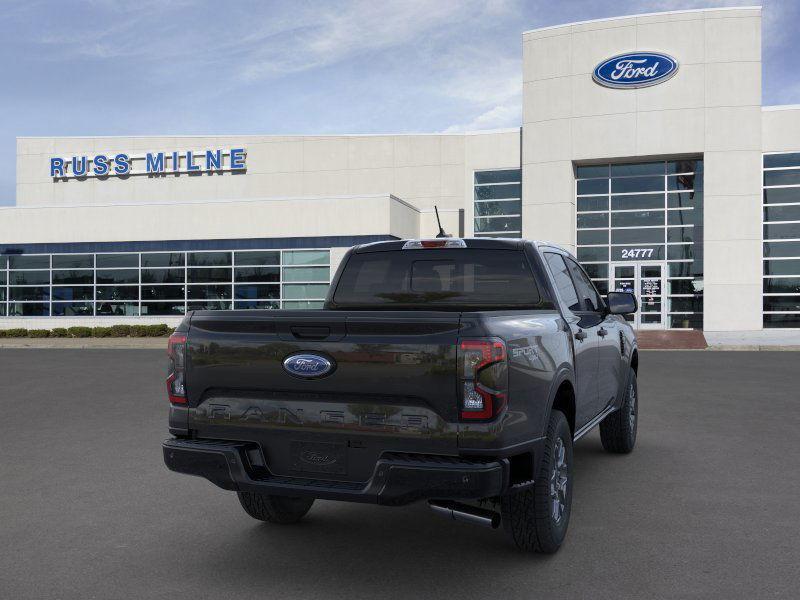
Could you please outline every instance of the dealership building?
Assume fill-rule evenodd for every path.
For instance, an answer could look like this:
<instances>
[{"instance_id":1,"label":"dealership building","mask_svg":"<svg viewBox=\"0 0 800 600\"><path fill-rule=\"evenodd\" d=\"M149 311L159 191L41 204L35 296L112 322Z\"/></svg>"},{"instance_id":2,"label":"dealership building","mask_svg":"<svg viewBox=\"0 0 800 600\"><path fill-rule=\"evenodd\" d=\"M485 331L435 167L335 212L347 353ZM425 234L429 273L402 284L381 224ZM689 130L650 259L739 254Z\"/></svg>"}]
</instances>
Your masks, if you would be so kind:
<instances>
[{"instance_id":1,"label":"dealership building","mask_svg":"<svg viewBox=\"0 0 800 600\"><path fill-rule=\"evenodd\" d=\"M633 289L642 299L634 324L641 329L699 329L712 332L800 329L800 106L762 106L761 11L760 7L685 11L622 17L536 29L523 33L523 120L517 129L459 134L18 138L16 206L0 209L0 328L111 324L119 322L176 323L188 309L314 308L321 306L334 270L349 246L373 241L434 236L438 230L433 208L437 206L445 229L455 235L538 239L559 243L575 253L600 290Z\"/></svg>"}]
</instances>

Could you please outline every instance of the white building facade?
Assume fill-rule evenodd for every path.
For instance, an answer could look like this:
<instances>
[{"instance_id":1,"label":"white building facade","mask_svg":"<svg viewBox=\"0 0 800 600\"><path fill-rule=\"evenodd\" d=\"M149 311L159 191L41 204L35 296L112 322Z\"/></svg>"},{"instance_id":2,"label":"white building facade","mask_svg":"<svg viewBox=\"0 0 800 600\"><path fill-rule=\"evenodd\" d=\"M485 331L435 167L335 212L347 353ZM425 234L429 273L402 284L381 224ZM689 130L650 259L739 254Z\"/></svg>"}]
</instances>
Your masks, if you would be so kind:
<instances>
[{"instance_id":1,"label":"white building facade","mask_svg":"<svg viewBox=\"0 0 800 600\"><path fill-rule=\"evenodd\" d=\"M464 134L401 135L18 138L16 207L0 209L0 327L46 327L123 322L175 322L192 309L316 308L322 304L332 274L348 246L371 241L436 235L435 205L447 231L455 235L519 237L550 240L574 251L600 290L629 289L640 295L642 307L634 322L641 329L702 329L715 332L800 328L800 106L763 107L761 103L761 8L686 11L625 17L539 29L523 33L523 123L516 129Z\"/></svg>"}]
</instances>

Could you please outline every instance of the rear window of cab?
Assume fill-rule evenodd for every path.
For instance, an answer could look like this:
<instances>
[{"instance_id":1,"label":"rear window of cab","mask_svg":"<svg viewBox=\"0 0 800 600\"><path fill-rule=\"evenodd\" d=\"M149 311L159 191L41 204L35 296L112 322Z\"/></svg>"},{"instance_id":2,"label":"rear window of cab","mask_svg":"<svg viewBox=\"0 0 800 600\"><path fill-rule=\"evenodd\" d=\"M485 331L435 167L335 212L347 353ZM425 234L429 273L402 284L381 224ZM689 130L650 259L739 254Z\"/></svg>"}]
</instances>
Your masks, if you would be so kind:
<instances>
[{"instance_id":1,"label":"rear window of cab","mask_svg":"<svg viewBox=\"0 0 800 600\"><path fill-rule=\"evenodd\" d=\"M454 309L545 308L537 282L523 250L460 248L456 249L426 249L352 254L345 266L333 296L334 308L397 308Z\"/></svg>"}]
</instances>

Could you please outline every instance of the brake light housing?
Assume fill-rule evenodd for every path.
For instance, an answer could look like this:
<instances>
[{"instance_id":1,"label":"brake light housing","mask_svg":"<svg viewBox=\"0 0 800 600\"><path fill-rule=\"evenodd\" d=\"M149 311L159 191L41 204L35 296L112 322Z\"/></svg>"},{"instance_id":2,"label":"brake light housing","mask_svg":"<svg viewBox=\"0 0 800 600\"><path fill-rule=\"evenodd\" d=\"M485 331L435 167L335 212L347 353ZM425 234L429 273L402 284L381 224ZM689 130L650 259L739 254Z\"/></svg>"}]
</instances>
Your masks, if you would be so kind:
<instances>
[{"instance_id":1,"label":"brake light housing","mask_svg":"<svg viewBox=\"0 0 800 600\"><path fill-rule=\"evenodd\" d=\"M465 240L458 238L437 238L433 239L428 239L410 240L406 241L402 247L403 250L425 249L442 248L466 248L467 246Z\"/></svg>"},{"instance_id":2,"label":"brake light housing","mask_svg":"<svg viewBox=\"0 0 800 600\"><path fill-rule=\"evenodd\" d=\"M187 338L185 334L176 332L171 335L169 339L167 352L169 361L168 366L168 375L166 381L167 391L170 403L175 404L187 404L185 373L186 355L186 342Z\"/></svg>"},{"instance_id":3,"label":"brake light housing","mask_svg":"<svg viewBox=\"0 0 800 600\"><path fill-rule=\"evenodd\" d=\"M458 358L461 403L460 412L461 419L470 421L495 419L506 408L508 382L506 345L502 340L495 338L458 340Z\"/></svg>"}]
</instances>

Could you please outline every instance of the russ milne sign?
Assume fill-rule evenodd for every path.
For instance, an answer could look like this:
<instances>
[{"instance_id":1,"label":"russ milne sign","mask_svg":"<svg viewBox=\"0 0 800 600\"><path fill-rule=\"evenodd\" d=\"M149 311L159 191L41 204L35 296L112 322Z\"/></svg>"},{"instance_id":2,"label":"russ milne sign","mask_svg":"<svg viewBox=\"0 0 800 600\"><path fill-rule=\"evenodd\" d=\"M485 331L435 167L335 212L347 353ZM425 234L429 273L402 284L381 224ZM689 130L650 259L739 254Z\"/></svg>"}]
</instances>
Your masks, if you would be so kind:
<instances>
[{"instance_id":1,"label":"russ milne sign","mask_svg":"<svg viewBox=\"0 0 800 600\"><path fill-rule=\"evenodd\" d=\"M603 86L613 88L638 88L652 86L663 82L675 75L678 69L678 61L668 55L654 52L636 52L618 55L608 59L596 66L593 73L593 78L595 82Z\"/></svg>"},{"instance_id":2,"label":"russ milne sign","mask_svg":"<svg viewBox=\"0 0 800 600\"><path fill-rule=\"evenodd\" d=\"M246 150L242 148L233 148L229 150L214 149L197 152L193 151L149 152L142 155L130 155L126 153L118 153L113 155L99 154L90 156L50 157L50 176L55 179L61 179L101 177L116 177L132 175L147 175L213 172L233 172L246 170Z\"/></svg>"}]
</instances>

